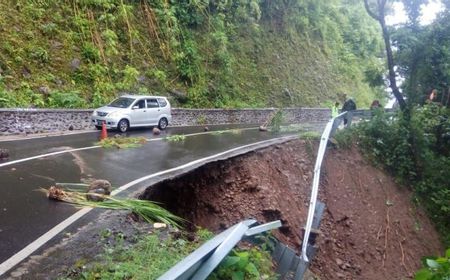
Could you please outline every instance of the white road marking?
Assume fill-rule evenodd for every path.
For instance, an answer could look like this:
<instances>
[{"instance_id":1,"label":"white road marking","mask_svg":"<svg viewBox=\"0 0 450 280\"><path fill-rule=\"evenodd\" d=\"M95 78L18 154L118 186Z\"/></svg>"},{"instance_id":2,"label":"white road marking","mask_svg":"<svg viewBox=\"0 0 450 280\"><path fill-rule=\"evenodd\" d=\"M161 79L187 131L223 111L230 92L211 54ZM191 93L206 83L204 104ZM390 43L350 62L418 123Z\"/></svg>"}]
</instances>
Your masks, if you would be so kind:
<instances>
[{"instance_id":1,"label":"white road marking","mask_svg":"<svg viewBox=\"0 0 450 280\"><path fill-rule=\"evenodd\" d=\"M25 137L18 135L12 135L4 136L3 139L0 136L0 142L6 142L19 141L36 139L45 138L55 137L66 136L82 134L98 132L100 131L95 129L96 130L85 130L70 132L63 132L52 134L37 135L29 134ZM226 123L224 124L205 124L206 127L220 126L227 125L234 125L231 123ZM168 128L194 127L200 127L198 126L193 125L189 125L187 126L171 126ZM238 129L240 128L235 128Z\"/></svg>"},{"instance_id":2,"label":"white road marking","mask_svg":"<svg viewBox=\"0 0 450 280\"><path fill-rule=\"evenodd\" d=\"M36 250L42 246L66 228L85 215L90 212L93 208L83 208L57 225L34 241L18 252L2 263L0 265L0 276L2 275L18 264L30 255ZM143 181L192 166L236 151L270 142L278 139L289 138L287 137L281 137L262 141L238 147L210 156L206 157L184 164L180 166L162 171L139 178L120 187L112 192L111 195L115 195Z\"/></svg>"},{"instance_id":3,"label":"white road marking","mask_svg":"<svg viewBox=\"0 0 450 280\"><path fill-rule=\"evenodd\" d=\"M55 152L44 154L39 155L31 157L21 159L7 162L3 163L0 164L0 167L11 165L23 162L32 160L46 157L51 156L67 153L79 151L93 149L101 147L99 146L90 146L92 147L87 147L81 148L71 149Z\"/></svg>"},{"instance_id":4,"label":"white road marking","mask_svg":"<svg viewBox=\"0 0 450 280\"><path fill-rule=\"evenodd\" d=\"M96 146L91 146L87 147L71 149L55 152L38 155L21 159L11 161L3 163L0 163L0 168L6 166L13 165L19 163L28 161L36 159L68 153L85 150L100 148L102 146L98 145L94 145ZM219 132L217 131L210 131L206 132L201 132L197 133L185 134L186 137L201 135L206 134L213 134ZM147 142L164 140L166 137L170 137L171 135L168 136L155 138L146 138ZM239 130L249 130L258 129L253 127L252 128L248 128L236 129ZM231 131L235 129L231 129L229 130L223 130L226 131Z\"/></svg>"},{"instance_id":5,"label":"white road marking","mask_svg":"<svg viewBox=\"0 0 450 280\"><path fill-rule=\"evenodd\" d=\"M0 137L0 142L6 142L19 141L36 139L45 138L74 135L83 134L89 133L98 132L98 130L94 130L90 131L80 131L62 134L58 134L38 135L32 135L30 136L28 135L25 137L18 135L5 136L5 139L1 139Z\"/></svg>"}]
</instances>

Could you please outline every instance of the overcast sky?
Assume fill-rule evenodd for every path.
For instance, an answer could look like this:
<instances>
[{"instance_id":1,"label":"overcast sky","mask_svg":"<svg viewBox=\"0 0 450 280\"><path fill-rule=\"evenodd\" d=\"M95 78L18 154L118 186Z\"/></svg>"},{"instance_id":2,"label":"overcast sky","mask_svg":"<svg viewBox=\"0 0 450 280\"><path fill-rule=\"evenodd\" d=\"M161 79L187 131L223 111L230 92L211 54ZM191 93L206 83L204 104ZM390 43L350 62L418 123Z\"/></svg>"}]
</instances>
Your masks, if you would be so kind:
<instances>
[{"instance_id":1,"label":"overcast sky","mask_svg":"<svg viewBox=\"0 0 450 280\"><path fill-rule=\"evenodd\" d=\"M424 25L430 24L436 17L437 13L441 11L444 7L440 0L431 0L429 4L425 6L422 6L422 15L420 19L421 24ZM386 21L388 25L392 25L404 23L407 21L407 16L403 8L403 4L399 2L394 2L394 8L395 12L394 15L386 17Z\"/></svg>"}]
</instances>

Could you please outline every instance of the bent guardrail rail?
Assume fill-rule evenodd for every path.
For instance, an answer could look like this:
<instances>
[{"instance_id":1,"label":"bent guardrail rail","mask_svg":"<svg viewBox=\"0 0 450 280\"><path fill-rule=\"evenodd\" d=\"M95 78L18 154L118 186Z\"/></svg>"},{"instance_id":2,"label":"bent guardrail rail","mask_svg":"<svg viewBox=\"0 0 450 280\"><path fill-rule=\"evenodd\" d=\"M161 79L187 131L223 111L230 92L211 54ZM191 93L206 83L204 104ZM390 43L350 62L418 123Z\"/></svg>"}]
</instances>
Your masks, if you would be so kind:
<instances>
[{"instance_id":1,"label":"bent guardrail rail","mask_svg":"<svg viewBox=\"0 0 450 280\"><path fill-rule=\"evenodd\" d=\"M301 256L304 262L309 262L307 255L307 250L313 221L314 217L314 212L316 208L317 197L318 193L319 182L320 178L321 166L325 153L329 138L332 132L334 133L341 122L348 115L347 112L344 112L339 115L328 122L322 134L317 156L315 165L314 170L314 174L308 213L304 236L302 243L302 247Z\"/></svg>"},{"instance_id":2,"label":"bent guardrail rail","mask_svg":"<svg viewBox=\"0 0 450 280\"><path fill-rule=\"evenodd\" d=\"M311 195L306 226L304 236L302 244L301 256L304 262L309 262L307 254L309 243L309 239L314 218L314 214L316 207L317 197L319 185L320 178L321 166L329 139L336 131L339 126L344 119L348 119L347 127L351 125L352 121L352 118L358 118L363 119L372 117L374 111L370 110L355 110L347 112L343 112L336 117L331 119L327 124L322 134L314 169L314 176L312 186ZM395 109L382 109L388 113L392 113L396 111Z\"/></svg>"},{"instance_id":3,"label":"bent guardrail rail","mask_svg":"<svg viewBox=\"0 0 450 280\"><path fill-rule=\"evenodd\" d=\"M255 235L276 228L281 227L281 223L279 220L252 227L251 226L258 222L252 219L249 219L241 222L233 226L211 239L174 266L164 274L157 279L160 280L183 280L188 279L203 280L207 278L209 274L213 271L243 237Z\"/></svg>"}]
</instances>

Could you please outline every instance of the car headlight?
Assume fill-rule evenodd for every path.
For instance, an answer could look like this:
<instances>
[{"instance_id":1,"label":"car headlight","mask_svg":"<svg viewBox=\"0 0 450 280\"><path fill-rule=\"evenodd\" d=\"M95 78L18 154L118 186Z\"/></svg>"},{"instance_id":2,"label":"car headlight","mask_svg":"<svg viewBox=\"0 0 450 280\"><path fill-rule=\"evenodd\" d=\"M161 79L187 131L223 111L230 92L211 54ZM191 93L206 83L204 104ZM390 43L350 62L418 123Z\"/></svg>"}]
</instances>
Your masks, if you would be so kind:
<instances>
[{"instance_id":1,"label":"car headlight","mask_svg":"<svg viewBox=\"0 0 450 280\"><path fill-rule=\"evenodd\" d=\"M118 117L120 114L121 113L117 111L115 112L110 113L109 112L108 117Z\"/></svg>"}]
</instances>

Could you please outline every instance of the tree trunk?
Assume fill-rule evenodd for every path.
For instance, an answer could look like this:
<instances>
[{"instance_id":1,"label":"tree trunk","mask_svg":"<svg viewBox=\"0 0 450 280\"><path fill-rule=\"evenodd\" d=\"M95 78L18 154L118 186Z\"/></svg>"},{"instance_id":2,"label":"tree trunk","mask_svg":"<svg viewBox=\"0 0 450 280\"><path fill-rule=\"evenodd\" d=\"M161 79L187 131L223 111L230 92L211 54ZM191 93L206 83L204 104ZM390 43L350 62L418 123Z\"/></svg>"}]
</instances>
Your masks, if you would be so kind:
<instances>
[{"instance_id":1,"label":"tree trunk","mask_svg":"<svg viewBox=\"0 0 450 280\"><path fill-rule=\"evenodd\" d=\"M406 106L406 103L396 83L396 74L394 70L394 61L393 56L390 39L389 33L385 22L384 13L383 13L382 17L380 14L379 22L381 26L385 45L389 75L390 88L392 89L392 92L397 100L402 110L405 110Z\"/></svg>"},{"instance_id":2,"label":"tree trunk","mask_svg":"<svg viewBox=\"0 0 450 280\"><path fill-rule=\"evenodd\" d=\"M364 0L365 9L369 15L373 18L378 21L382 29L383 37L386 51L388 68L390 87L402 110L402 111L406 111L406 103L396 83L396 75L394 69L394 62L389 33L386 25L385 18L385 10L386 0L377 0L376 4L377 12L372 11L370 6L368 0Z\"/></svg>"}]
</instances>

